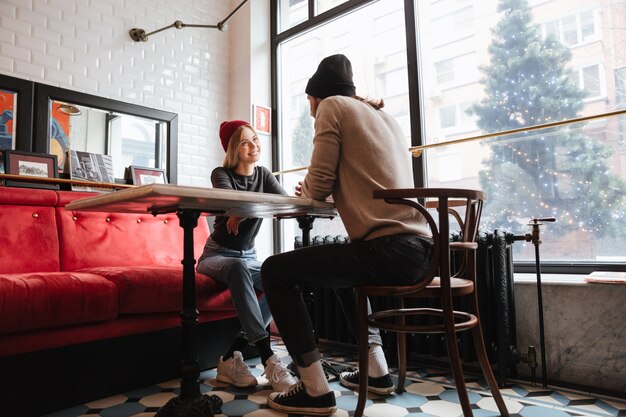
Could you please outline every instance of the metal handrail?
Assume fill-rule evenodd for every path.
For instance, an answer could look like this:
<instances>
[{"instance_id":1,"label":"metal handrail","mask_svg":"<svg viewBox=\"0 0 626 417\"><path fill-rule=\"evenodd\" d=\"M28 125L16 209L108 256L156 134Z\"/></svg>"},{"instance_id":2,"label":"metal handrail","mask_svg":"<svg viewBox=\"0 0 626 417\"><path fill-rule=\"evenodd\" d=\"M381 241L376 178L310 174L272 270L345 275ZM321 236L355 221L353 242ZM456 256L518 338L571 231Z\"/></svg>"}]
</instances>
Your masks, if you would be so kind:
<instances>
[{"instance_id":1,"label":"metal handrail","mask_svg":"<svg viewBox=\"0 0 626 417\"><path fill-rule=\"evenodd\" d=\"M432 148L452 145L496 137L508 136L519 133L532 131L561 126L578 123L586 121L613 116L626 113L626 109L621 109L615 111L570 119L531 126L484 134L455 140L411 147L409 149L413 156L417 157L421 156L422 150Z\"/></svg>"},{"instance_id":2,"label":"metal handrail","mask_svg":"<svg viewBox=\"0 0 626 417\"><path fill-rule=\"evenodd\" d=\"M598 114L553 122L527 127L518 128L514 129L490 133L464 138L449 141L430 144L411 147L408 149L411 153L413 157L417 157L421 156L423 150L445 146L455 145L463 143L487 139L489 138L507 136L519 133L532 131L561 126L578 123L591 120L615 116L626 113L626 108L614 111ZM294 168L273 172L272 175L279 175L309 169L305 167Z\"/></svg>"}]
</instances>

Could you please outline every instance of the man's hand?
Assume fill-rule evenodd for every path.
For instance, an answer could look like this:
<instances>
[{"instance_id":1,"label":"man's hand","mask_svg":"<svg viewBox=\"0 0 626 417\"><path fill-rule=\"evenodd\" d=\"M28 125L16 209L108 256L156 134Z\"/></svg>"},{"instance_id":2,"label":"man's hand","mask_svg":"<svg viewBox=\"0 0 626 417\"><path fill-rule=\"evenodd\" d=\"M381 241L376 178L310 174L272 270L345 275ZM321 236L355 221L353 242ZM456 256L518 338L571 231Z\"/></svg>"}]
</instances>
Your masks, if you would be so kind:
<instances>
[{"instance_id":1,"label":"man's hand","mask_svg":"<svg viewBox=\"0 0 626 417\"><path fill-rule=\"evenodd\" d=\"M300 181L299 180L298 185L295 186L295 196L300 197L307 197L303 194L302 189L302 181ZM332 195L330 195L324 200L327 202L334 203L334 201Z\"/></svg>"},{"instance_id":2,"label":"man's hand","mask_svg":"<svg viewBox=\"0 0 626 417\"><path fill-rule=\"evenodd\" d=\"M229 216L226 224L227 232L236 235L238 234L238 230L239 224L244 218L239 217L235 216Z\"/></svg>"},{"instance_id":3,"label":"man's hand","mask_svg":"<svg viewBox=\"0 0 626 417\"><path fill-rule=\"evenodd\" d=\"M299 181L297 185L295 187L295 196L302 197L302 181Z\"/></svg>"}]
</instances>

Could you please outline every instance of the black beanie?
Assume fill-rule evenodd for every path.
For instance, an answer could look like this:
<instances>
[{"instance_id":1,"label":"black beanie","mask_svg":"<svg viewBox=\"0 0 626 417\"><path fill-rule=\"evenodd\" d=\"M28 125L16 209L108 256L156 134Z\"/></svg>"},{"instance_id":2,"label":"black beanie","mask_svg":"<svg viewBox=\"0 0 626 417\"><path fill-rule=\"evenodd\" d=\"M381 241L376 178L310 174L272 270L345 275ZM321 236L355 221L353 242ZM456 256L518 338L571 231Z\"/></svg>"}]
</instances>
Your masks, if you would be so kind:
<instances>
[{"instance_id":1,"label":"black beanie","mask_svg":"<svg viewBox=\"0 0 626 417\"><path fill-rule=\"evenodd\" d=\"M320 63L315 73L309 80L305 90L306 94L310 96L322 99L333 95L354 96L356 92L353 82L353 74L351 64L347 57L341 54L337 54L324 58Z\"/></svg>"}]
</instances>

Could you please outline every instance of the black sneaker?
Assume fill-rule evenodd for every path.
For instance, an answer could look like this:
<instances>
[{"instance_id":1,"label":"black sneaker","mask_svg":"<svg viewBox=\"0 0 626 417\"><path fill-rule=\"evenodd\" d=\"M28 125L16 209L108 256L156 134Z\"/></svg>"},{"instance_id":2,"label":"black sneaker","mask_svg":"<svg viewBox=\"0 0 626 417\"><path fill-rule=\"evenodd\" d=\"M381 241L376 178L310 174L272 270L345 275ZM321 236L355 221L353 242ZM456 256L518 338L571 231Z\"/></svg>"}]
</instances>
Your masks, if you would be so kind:
<instances>
[{"instance_id":1,"label":"black sneaker","mask_svg":"<svg viewBox=\"0 0 626 417\"><path fill-rule=\"evenodd\" d=\"M296 365L294 361L291 361L287 367L287 368L291 373L299 379L301 378L298 370Z\"/></svg>"},{"instance_id":2,"label":"black sneaker","mask_svg":"<svg viewBox=\"0 0 626 417\"><path fill-rule=\"evenodd\" d=\"M396 389L389 374L387 374L381 377L368 377L368 391L382 395L386 395L391 393ZM342 372L339 377L341 385L350 389L357 390L359 389L359 371L358 370L351 372Z\"/></svg>"},{"instance_id":3,"label":"black sneaker","mask_svg":"<svg viewBox=\"0 0 626 417\"><path fill-rule=\"evenodd\" d=\"M320 415L324 416L333 414L337 410L334 392L329 392L320 396L314 397L309 395L306 391L304 386L301 381L296 384L292 385L288 390L280 393L273 392L268 396L267 403L270 408L285 413L312 415Z\"/></svg>"},{"instance_id":4,"label":"black sneaker","mask_svg":"<svg viewBox=\"0 0 626 417\"><path fill-rule=\"evenodd\" d=\"M335 378L338 378L341 372L334 366L328 362L322 359L321 361L322 367L326 375L328 380Z\"/></svg>"},{"instance_id":5,"label":"black sneaker","mask_svg":"<svg viewBox=\"0 0 626 417\"><path fill-rule=\"evenodd\" d=\"M333 365L326 361L322 359L320 362L325 373L327 380L337 379L342 370L339 370ZM300 375L295 362L292 361L286 368L300 380ZM340 367L344 369L347 367Z\"/></svg>"}]
</instances>

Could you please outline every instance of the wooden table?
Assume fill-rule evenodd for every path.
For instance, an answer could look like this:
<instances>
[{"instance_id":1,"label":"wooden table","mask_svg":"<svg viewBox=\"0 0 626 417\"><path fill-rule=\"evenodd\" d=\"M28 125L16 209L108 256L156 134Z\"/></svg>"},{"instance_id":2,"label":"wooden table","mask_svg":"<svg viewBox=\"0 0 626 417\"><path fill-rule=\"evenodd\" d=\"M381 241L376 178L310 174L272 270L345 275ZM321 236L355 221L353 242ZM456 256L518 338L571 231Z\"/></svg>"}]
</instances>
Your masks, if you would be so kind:
<instances>
[{"instance_id":1,"label":"wooden table","mask_svg":"<svg viewBox=\"0 0 626 417\"><path fill-rule=\"evenodd\" d=\"M150 213L154 215L176 212L184 232L183 277L183 295L181 317L183 357L181 375L181 395L172 399L157 413L157 417L182 416L211 416L213 404L211 398L200 393L199 377L200 373L197 354L197 317L195 287L195 264L193 231L201 214L249 217L282 218L297 218L303 233L303 241L308 241L308 233L315 217L335 217L337 213L332 203L316 201L311 199L270 194L174 185L154 184L103 194L74 201L65 206L66 210L132 213Z\"/></svg>"}]
</instances>

